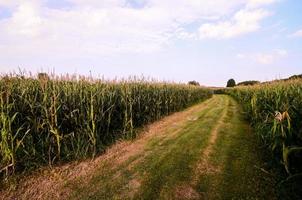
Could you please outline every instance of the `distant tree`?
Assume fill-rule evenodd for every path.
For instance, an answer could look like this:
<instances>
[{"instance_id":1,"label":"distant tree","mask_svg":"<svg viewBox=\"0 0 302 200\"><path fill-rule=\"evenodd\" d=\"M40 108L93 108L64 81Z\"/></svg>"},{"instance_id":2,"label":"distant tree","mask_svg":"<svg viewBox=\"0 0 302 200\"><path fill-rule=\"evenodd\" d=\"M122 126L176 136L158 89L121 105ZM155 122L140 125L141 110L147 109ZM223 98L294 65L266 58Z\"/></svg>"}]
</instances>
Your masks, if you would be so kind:
<instances>
[{"instance_id":1,"label":"distant tree","mask_svg":"<svg viewBox=\"0 0 302 200\"><path fill-rule=\"evenodd\" d=\"M199 82L198 82L194 80L193 81L189 81L188 84L191 85L200 86Z\"/></svg>"},{"instance_id":2,"label":"distant tree","mask_svg":"<svg viewBox=\"0 0 302 200\"><path fill-rule=\"evenodd\" d=\"M38 79L41 80L49 80L49 77L47 73L38 73Z\"/></svg>"},{"instance_id":3,"label":"distant tree","mask_svg":"<svg viewBox=\"0 0 302 200\"><path fill-rule=\"evenodd\" d=\"M225 87L232 87L236 86L236 83L234 79L229 79L227 82L227 86Z\"/></svg>"},{"instance_id":4,"label":"distant tree","mask_svg":"<svg viewBox=\"0 0 302 200\"><path fill-rule=\"evenodd\" d=\"M302 78L302 74L298 74L300 75L294 75L288 78L288 80L297 79Z\"/></svg>"},{"instance_id":5,"label":"distant tree","mask_svg":"<svg viewBox=\"0 0 302 200\"><path fill-rule=\"evenodd\" d=\"M214 89L214 94L226 94L226 90L228 90L224 88L220 88L218 89Z\"/></svg>"},{"instance_id":6,"label":"distant tree","mask_svg":"<svg viewBox=\"0 0 302 200\"><path fill-rule=\"evenodd\" d=\"M251 80L249 81L245 81L238 83L237 82L237 86L248 85L253 85L261 83L260 82L255 80Z\"/></svg>"}]
</instances>

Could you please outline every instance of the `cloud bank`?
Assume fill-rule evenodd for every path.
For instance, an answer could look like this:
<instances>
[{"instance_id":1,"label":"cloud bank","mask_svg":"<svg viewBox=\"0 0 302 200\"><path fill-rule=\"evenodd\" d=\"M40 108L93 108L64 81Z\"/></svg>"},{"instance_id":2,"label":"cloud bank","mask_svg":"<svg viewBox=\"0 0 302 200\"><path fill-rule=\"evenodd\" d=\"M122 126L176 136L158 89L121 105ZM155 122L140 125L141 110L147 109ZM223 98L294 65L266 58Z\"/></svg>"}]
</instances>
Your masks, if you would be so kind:
<instances>
[{"instance_id":1,"label":"cloud bank","mask_svg":"<svg viewBox=\"0 0 302 200\"><path fill-rule=\"evenodd\" d=\"M261 28L261 21L272 13L265 6L275 3L277 0L215 0L211 1L205 0L104 0L70 0L52 1L51 6L48 0L0 0L0 8L9 11L10 15L0 18L0 54L8 58L16 55L43 56L63 55L73 57L87 55L91 56L108 55L123 53L145 53L159 51L172 44L177 40L226 39L233 38L257 31ZM196 28L188 28L194 23Z\"/></svg>"}]
</instances>

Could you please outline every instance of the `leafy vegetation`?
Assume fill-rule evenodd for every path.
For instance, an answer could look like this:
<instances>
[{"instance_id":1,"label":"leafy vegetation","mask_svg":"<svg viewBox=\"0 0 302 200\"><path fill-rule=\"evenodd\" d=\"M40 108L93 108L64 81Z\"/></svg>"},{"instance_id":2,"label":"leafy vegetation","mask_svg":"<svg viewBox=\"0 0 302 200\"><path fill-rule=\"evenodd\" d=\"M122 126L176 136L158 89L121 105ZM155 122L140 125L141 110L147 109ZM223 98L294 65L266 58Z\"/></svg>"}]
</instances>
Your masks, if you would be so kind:
<instances>
[{"instance_id":1,"label":"leafy vegetation","mask_svg":"<svg viewBox=\"0 0 302 200\"><path fill-rule=\"evenodd\" d=\"M291 76L287 79L286 80L300 79L302 78L302 74L298 74L300 75L295 75Z\"/></svg>"},{"instance_id":2,"label":"leafy vegetation","mask_svg":"<svg viewBox=\"0 0 302 200\"><path fill-rule=\"evenodd\" d=\"M264 143L273 153L278 163L280 163L284 168L284 170L287 174L287 179L279 183L283 186L290 185L291 189L295 188L294 192L291 192L292 198L297 198L297 196L302 196L301 186L302 178L302 128L301 124L302 118L302 82L299 78L295 80L274 82L269 84L263 84L255 86L246 86L225 90L229 94L241 102L245 109L246 113L257 133Z\"/></svg>"},{"instance_id":3,"label":"leafy vegetation","mask_svg":"<svg viewBox=\"0 0 302 200\"><path fill-rule=\"evenodd\" d=\"M189 81L188 84L191 85L200 86L199 82L198 82L194 80L193 81Z\"/></svg>"},{"instance_id":4,"label":"leafy vegetation","mask_svg":"<svg viewBox=\"0 0 302 200\"><path fill-rule=\"evenodd\" d=\"M227 82L226 88L227 87L235 87L236 85L236 83L234 79L229 79Z\"/></svg>"},{"instance_id":5,"label":"leafy vegetation","mask_svg":"<svg viewBox=\"0 0 302 200\"><path fill-rule=\"evenodd\" d=\"M209 89L179 84L150 82L138 79L108 82L84 78L78 79L70 77L58 78L50 77L46 74L40 74L39 79L12 77L7 76L0 79L0 174L8 176L16 171L23 171L43 165L53 165L54 163L94 156L118 138L132 138L136 136L135 128L151 122L171 113L180 110L211 97L212 93Z\"/></svg>"},{"instance_id":6,"label":"leafy vegetation","mask_svg":"<svg viewBox=\"0 0 302 200\"><path fill-rule=\"evenodd\" d=\"M130 167L110 165L105 171L96 172L88 187L83 188L78 185L80 180L71 183L75 198L110 197L132 189L123 185L135 187L132 198L152 198L173 199L180 195L187 195L186 191L196 197L207 196L214 199L255 197L265 198L269 195L272 199L276 198L274 183L279 183L281 199L298 199L302 197L301 185L302 179L302 80L298 77L253 85L256 81L246 81L237 85L232 78L228 82L229 88L213 88L215 94L226 93L238 100L243 106L245 113L265 147L272 152L273 163L278 164L280 171L275 173L260 157L267 156L253 136L249 135L249 127L241 118L241 109L232 98L222 95L217 95L192 112L196 116L184 117L182 126L169 125L169 130L161 136L146 137L146 145L141 146L137 153L124 160ZM130 139L137 137L137 128L211 97L213 90L201 87L194 80L188 84L180 84L151 82L141 79L132 79L120 81L107 81L73 77L52 77L42 73L36 79L32 78L7 76L0 78L0 176L6 177L16 172L23 172L44 165L51 166L58 163L95 156L119 138ZM237 188L230 187L238 182L242 184ZM115 173L120 173L118 178L113 179ZM265 192L259 190L265 187ZM171 136L167 135L171 130ZM91 196L86 196L88 192Z\"/></svg>"},{"instance_id":7,"label":"leafy vegetation","mask_svg":"<svg viewBox=\"0 0 302 200\"><path fill-rule=\"evenodd\" d=\"M237 83L237 86L253 85L261 83L260 82L255 80L251 80L249 81L245 81Z\"/></svg>"}]
</instances>

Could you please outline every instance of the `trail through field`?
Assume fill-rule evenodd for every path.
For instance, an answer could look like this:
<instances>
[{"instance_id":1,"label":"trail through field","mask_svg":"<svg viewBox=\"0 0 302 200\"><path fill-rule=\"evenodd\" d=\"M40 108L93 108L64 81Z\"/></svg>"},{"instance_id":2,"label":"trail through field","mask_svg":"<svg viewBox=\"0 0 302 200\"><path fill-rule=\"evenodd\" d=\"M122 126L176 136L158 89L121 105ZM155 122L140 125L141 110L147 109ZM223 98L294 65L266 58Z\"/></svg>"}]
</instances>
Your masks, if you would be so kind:
<instances>
[{"instance_id":1,"label":"trail through field","mask_svg":"<svg viewBox=\"0 0 302 200\"><path fill-rule=\"evenodd\" d=\"M248 124L243 118L241 108L231 97L223 95L214 95L214 97L206 101L181 112L176 113L148 126L138 138L133 141L122 141L113 146L104 154L93 160L70 164L56 168L43 174L35 175L25 181L13 192L2 194L6 198L17 197L27 199L37 198L44 199L276 199L274 188L274 178L270 175L268 167L263 159L263 151Z\"/></svg>"}]
</instances>

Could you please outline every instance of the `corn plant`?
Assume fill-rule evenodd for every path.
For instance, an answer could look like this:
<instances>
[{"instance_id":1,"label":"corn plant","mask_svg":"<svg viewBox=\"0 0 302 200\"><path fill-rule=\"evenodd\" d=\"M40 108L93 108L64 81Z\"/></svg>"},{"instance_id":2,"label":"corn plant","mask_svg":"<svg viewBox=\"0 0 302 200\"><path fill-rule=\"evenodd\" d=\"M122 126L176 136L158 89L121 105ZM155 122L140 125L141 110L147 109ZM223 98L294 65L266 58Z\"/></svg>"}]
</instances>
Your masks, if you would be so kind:
<instances>
[{"instance_id":1,"label":"corn plant","mask_svg":"<svg viewBox=\"0 0 302 200\"><path fill-rule=\"evenodd\" d=\"M225 93L229 94L241 102L248 117L256 132L265 144L274 154L277 159L280 160L288 176L287 180L291 180L298 177L302 180L302 79L295 79L297 80L272 82L270 83L260 84L253 86L243 86L230 89L224 90Z\"/></svg>"},{"instance_id":2,"label":"corn plant","mask_svg":"<svg viewBox=\"0 0 302 200\"><path fill-rule=\"evenodd\" d=\"M119 138L134 138L137 133L136 129L172 113L180 110L211 97L211 90L201 87L170 83L149 81L144 79L132 78L128 80L113 81L95 80L91 78L65 75L60 77L44 75L37 78L29 77L8 76L0 78L0 152L0 173L6 176L16 171L20 172L36 168L42 165L52 165L61 162L89 157L93 157Z\"/></svg>"}]
</instances>

